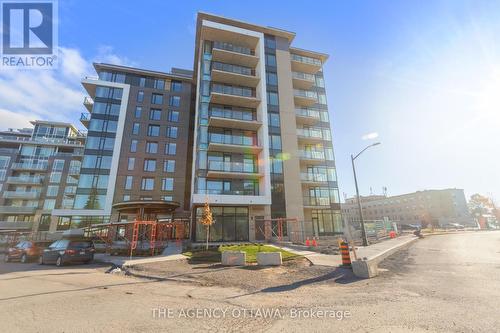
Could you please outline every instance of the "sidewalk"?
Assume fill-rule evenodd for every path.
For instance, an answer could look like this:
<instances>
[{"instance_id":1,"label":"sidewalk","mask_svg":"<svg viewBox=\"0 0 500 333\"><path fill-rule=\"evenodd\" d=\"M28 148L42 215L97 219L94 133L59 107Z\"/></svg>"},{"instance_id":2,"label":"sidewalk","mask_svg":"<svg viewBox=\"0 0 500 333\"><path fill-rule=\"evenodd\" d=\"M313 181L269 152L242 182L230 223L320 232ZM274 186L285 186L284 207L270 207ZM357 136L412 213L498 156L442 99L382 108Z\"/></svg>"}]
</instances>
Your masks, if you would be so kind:
<instances>
[{"instance_id":1,"label":"sidewalk","mask_svg":"<svg viewBox=\"0 0 500 333\"><path fill-rule=\"evenodd\" d=\"M356 252L358 259L381 261L396 251L400 248L405 246L417 239L417 237L410 235L404 235L406 236L401 236L364 247L357 247ZM289 245L280 247L287 251L306 257L313 265L328 266L334 266L332 267L340 266L342 263L341 255L333 255L323 254L307 250L304 246ZM351 261L355 260L353 252L351 250Z\"/></svg>"},{"instance_id":2,"label":"sidewalk","mask_svg":"<svg viewBox=\"0 0 500 333\"><path fill-rule=\"evenodd\" d=\"M94 261L96 262L112 264L122 267L125 266L131 266L150 263L168 261L181 260L185 260L188 258L181 254L164 255L151 257L131 257L133 258L122 256L112 256L107 254L99 253L94 255Z\"/></svg>"}]
</instances>

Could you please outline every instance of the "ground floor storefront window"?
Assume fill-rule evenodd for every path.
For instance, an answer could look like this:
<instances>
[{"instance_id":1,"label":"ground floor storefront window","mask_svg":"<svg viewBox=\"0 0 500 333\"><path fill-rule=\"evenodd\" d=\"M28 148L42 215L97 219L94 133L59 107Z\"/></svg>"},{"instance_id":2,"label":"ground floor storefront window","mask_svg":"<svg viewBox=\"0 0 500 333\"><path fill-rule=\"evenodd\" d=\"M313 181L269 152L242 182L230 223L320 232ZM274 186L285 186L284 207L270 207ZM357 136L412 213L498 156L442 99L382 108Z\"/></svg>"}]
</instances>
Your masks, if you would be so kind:
<instances>
[{"instance_id":1,"label":"ground floor storefront window","mask_svg":"<svg viewBox=\"0 0 500 333\"><path fill-rule=\"evenodd\" d=\"M313 226L315 234L320 236L325 235L331 235L343 233L341 214L337 211L327 209L325 210L312 210L312 218Z\"/></svg>"},{"instance_id":2,"label":"ground floor storefront window","mask_svg":"<svg viewBox=\"0 0 500 333\"><path fill-rule=\"evenodd\" d=\"M224 241L249 241L249 228L248 207L224 207L210 206L215 223L210 228L210 234L209 241L215 242ZM198 207L196 210L196 241L202 241L206 240L206 229L199 221L203 212L203 207Z\"/></svg>"}]
</instances>

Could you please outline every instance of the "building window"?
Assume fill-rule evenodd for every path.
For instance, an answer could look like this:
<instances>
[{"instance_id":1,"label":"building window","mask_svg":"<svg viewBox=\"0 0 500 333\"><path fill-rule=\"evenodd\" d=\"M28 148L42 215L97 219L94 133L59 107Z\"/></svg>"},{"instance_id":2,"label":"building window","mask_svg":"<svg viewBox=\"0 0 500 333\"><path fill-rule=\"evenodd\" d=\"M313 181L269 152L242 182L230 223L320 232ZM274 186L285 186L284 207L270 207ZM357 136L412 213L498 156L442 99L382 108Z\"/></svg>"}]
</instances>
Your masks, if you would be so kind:
<instances>
[{"instance_id":1,"label":"building window","mask_svg":"<svg viewBox=\"0 0 500 333\"><path fill-rule=\"evenodd\" d=\"M162 190L165 191L172 191L173 189L173 178L163 178L162 181Z\"/></svg>"},{"instance_id":2,"label":"building window","mask_svg":"<svg viewBox=\"0 0 500 333\"><path fill-rule=\"evenodd\" d=\"M125 184L124 188L127 190L128 190L132 189L133 180L133 176L126 176L125 180Z\"/></svg>"},{"instance_id":3,"label":"building window","mask_svg":"<svg viewBox=\"0 0 500 333\"><path fill-rule=\"evenodd\" d=\"M156 171L156 160L152 159L145 159L144 162L143 170L148 172L152 172Z\"/></svg>"},{"instance_id":4,"label":"building window","mask_svg":"<svg viewBox=\"0 0 500 333\"><path fill-rule=\"evenodd\" d=\"M173 126L168 126L166 136L169 138L177 138L178 128Z\"/></svg>"},{"instance_id":5,"label":"building window","mask_svg":"<svg viewBox=\"0 0 500 333\"><path fill-rule=\"evenodd\" d=\"M131 141L130 150L130 152L137 152L137 147L138 141L134 139L134 140Z\"/></svg>"},{"instance_id":6,"label":"building window","mask_svg":"<svg viewBox=\"0 0 500 333\"><path fill-rule=\"evenodd\" d=\"M133 127L132 132L133 135L139 135L140 129L140 124L138 123L133 123Z\"/></svg>"},{"instance_id":7,"label":"building window","mask_svg":"<svg viewBox=\"0 0 500 333\"><path fill-rule=\"evenodd\" d=\"M148 125L148 134L146 135L156 137L160 135L160 126L158 125Z\"/></svg>"},{"instance_id":8,"label":"building window","mask_svg":"<svg viewBox=\"0 0 500 333\"><path fill-rule=\"evenodd\" d=\"M270 135L269 138L269 145L271 149L276 149L280 150L281 148L281 137L278 135Z\"/></svg>"},{"instance_id":9,"label":"building window","mask_svg":"<svg viewBox=\"0 0 500 333\"><path fill-rule=\"evenodd\" d=\"M150 191L154 190L154 178L142 178L141 185L141 190Z\"/></svg>"},{"instance_id":10,"label":"building window","mask_svg":"<svg viewBox=\"0 0 500 333\"><path fill-rule=\"evenodd\" d=\"M323 93L319 93L318 96L318 102L321 104L326 105L327 103L326 95Z\"/></svg>"},{"instance_id":11,"label":"building window","mask_svg":"<svg viewBox=\"0 0 500 333\"><path fill-rule=\"evenodd\" d=\"M179 92L182 91L182 82L178 81L171 81L171 91Z\"/></svg>"},{"instance_id":12,"label":"building window","mask_svg":"<svg viewBox=\"0 0 500 333\"><path fill-rule=\"evenodd\" d=\"M271 54L267 54L265 55L266 61L266 65L271 66L276 66L276 56Z\"/></svg>"},{"instance_id":13,"label":"building window","mask_svg":"<svg viewBox=\"0 0 500 333\"><path fill-rule=\"evenodd\" d=\"M56 197L58 194L59 186L57 185L52 185L47 187L46 196L49 197Z\"/></svg>"},{"instance_id":14,"label":"building window","mask_svg":"<svg viewBox=\"0 0 500 333\"><path fill-rule=\"evenodd\" d=\"M156 154L158 150L158 143L156 142L146 142L146 153Z\"/></svg>"},{"instance_id":15,"label":"building window","mask_svg":"<svg viewBox=\"0 0 500 333\"><path fill-rule=\"evenodd\" d=\"M51 219L51 215L42 215L40 218L38 227L38 231L48 231L50 227Z\"/></svg>"},{"instance_id":16,"label":"building window","mask_svg":"<svg viewBox=\"0 0 500 333\"><path fill-rule=\"evenodd\" d=\"M137 99L137 103L138 102L142 103L144 100L144 91L140 90L142 91L138 91Z\"/></svg>"},{"instance_id":17,"label":"building window","mask_svg":"<svg viewBox=\"0 0 500 333\"><path fill-rule=\"evenodd\" d=\"M164 201L173 201L173 196L161 196L161 200Z\"/></svg>"},{"instance_id":18,"label":"building window","mask_svg":"<svg viewBox=\"0 0 500 333\"><path fill-rule=\"evenodd\" d=\"M268 125L274 127L280 127L280 117L278 113L268 113Z\"/></svg>"},{"instance_id":19,"label":"building window","mask_svg":"<svg viewBox=\"0 0 500 333\"><path fill-rule=\"evenodd\" d=\"M145 87L146 82L146 78L144 77L140 77L139 82L139 86L141 87Z\"/></svg>"},{"instance_id":20,"label":"building window","mask_svg":"<svg viewBox=\"0 0 500 333\"><path fill-rule=\"evenodd\" d=\"M63 160L57 159L53 161L52 171L61 171L63 170L65 161Z\"/></svg>"},{"instance_id":21,"label":"building window","mask_svg":"<svg viewBox=\"0 0 500 333\"><path fill-rule=\"evenodd\" d=\"M276 40L273 38L265 38L265 47L272 49L275 49L276 47Z\"/></svg>"},{"instance_id":22,"label":"building window","mask_svg":"<svg viewBox=\"0 0 500 333\"><path fill-rule=\"evenodd\" d=\"M179 107L180 105L180 96L170 96L169 103L170 106Z\"/></svg>"},{"instance_id":23,"label":"building window","mask_svg":"<svg viewBox=\"0 0 500 333\"><path fill-rule=\"evenodd\" d=\"M175 160L165 160L164 162L164 166L163 171L166 172L175 172Z\"/></svg>"},{"instance_id":24,"label":"building window","mask_svg":"<svg viewBox=\"0 0 500 333\"><path fill-rule=\"evenodd\" d=\"M130 201L131 197L129 194L125 194L123 197L123 201Z\"/></svg>"},{"instance_id":25,"label":"building window","mask_svg":"<svg viewBox=\"0 0 500 333\"><path fill-rule=\"evenodd\" d=\"M155 89L164 90L165 88L165 81L162 79L154 79L153 85Z\"/></svg>"},{"instance_id":26,"label":"building window","mask_svg":"<svg viewBox=\"0 0 500 333\"><path fill-rule=\"evenodd\" d=\"M268 85L278 85L278 81L277 74L272 72L267 72L266 75L266 80Z\"/></svg>"},{"instance_id":27,"label":"building window","mask_svg":"<svg viewBox=\"0 0 500 333\"><path fill-rule=\"evenodd\" d=\"M161 94L152 94L151 101L152 104L160 105L163 104L163 95Z\"/></svg>"},{"instance_id":28,"label":"building window","mask_svg":"<svg viewBox=\"0 0 500 333\"><path fill-rule=\"evenodd\" d=\"M279 101L278 94L274 92L267 92L267 104L270 105L277 106L279 105Z\"/></svg>"},{"instance_id":29,"label":"building window","mask_svg":"<svg viewBox=\"0 0 500 333\"><path fill-rule=\"evenodd\" d=\"M61 181L61 177L62 173L58 171L59 172L52 172L50 176L49 181L51 183L59 183Z\"/></svg>"},{"instance_id":30,"label":"building window","mask_svg":"<svg viewBox=\"0 0 500 333\"><path fill-rule=\"evenodd\" d=\"M135 158L133 157L129 157L128 159L127 170L130 171L134 170L135 162Z\"/></svg>"},{"instance_id":31,"label":"building window","mask_svg":"<svg viewBox=\"0 0 500 333\"><path fill-rule=\"evenodd\" d=\"M140 106L136 106L134 114L135 118L141 118L142 112L142 107Z\"/></svg>"},{"instance_id":32,"label":"building window","mask_svg":"<svg viewBox=\"0 0 500 333\"><path fill-rule=\"evenodd\" d=\"M165 150L165 154L170 155L176 155L176 143L167 143L166 146Z\"/></svg>"},{"instance_id":33,"label":"building window","mask_svg":"<svg viewBox=\"0 0 500 333\"><path fill-rule=\"evenodd\" d=\"M170 110L168 114L168 121L171 122L178 122L179 120L179 112L177 111Z\"/></svg>"},{"instance_id":34,"label":"building window","mask_svg":"<svg viewBox=\"0 0 500 333\"><path fill-rule=\"evenodd\" d=\"M55 207L56 200L54 199L45 199L44 202L43 206L43 210L53 210Z\"/></svg>"},{"instance_id":35,"label":"building window","mask_svg":"<svg viewBox=\"0 0 500 333\"><path fill-rule=\"evenodd\" d=\"M161 120L161 109L151 109L149 115L149 119L152 120Z\"/></svg>"}]
</instances>

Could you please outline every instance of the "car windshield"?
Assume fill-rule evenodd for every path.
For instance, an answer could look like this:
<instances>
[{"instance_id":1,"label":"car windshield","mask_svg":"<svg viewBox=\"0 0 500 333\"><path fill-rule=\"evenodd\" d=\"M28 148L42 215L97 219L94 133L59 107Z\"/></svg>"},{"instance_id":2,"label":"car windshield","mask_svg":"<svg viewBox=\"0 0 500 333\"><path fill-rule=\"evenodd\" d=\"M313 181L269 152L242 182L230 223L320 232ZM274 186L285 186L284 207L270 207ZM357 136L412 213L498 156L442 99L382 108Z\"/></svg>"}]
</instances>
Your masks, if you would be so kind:
<instances>
[{"instance_id":1,"label":"car windshield","mask_svg":"<svg viewBox=\"0 0 500 333\"><path fill-rule=\"evenodd\" d=\"M71 244L70 246L74 248L88 248L92 246L92 243L88 241L78 241L76 242L71 242Z\"/></svg>"}]
</instances>

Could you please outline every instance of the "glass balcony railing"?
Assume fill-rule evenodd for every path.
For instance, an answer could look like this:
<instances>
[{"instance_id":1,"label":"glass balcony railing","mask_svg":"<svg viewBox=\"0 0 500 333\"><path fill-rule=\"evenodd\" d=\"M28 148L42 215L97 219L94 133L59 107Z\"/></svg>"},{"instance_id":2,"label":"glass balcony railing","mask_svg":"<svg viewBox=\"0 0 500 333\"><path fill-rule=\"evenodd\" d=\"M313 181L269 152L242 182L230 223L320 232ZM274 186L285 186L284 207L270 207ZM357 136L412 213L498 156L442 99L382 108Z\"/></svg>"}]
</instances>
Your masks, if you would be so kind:
<instances>
[{"instance_id":1,"label":"glass balcony railing","mask_svg":"<svg viewBox=\"0 0 500 333\"><path fill-rule=\"evenodd\" d=\"M224 109L225 108L212 107L210 110L210 116L231 119L249 121L255 121L256 119L256 112L244 110Z\"/></svg>"},{"instance_id":2,"label":"glass balcony railing","mask_svg":"<svg viewBox=\"0 0 500 333\"><path fill-rule=\"evenodd\" d=\"M24 170L41 170L39 171L47 170L48 166L48 164L47 162L39 163L25 162L21 162L19 163L13 163L12 166L13 169Z\"/></svg>"},{"instance_id":3,"label":"glass balcony railing","mask_svg":"<svg viewBox=\"0 0 500 333\"><path fill-rule=\"evenodd\" d=\"M212 69L227 72L243 75L251 76L255 76L255 72L252 68L230 64L223 63L219 62L213 62L212 65Z\"/></svg>"},{"instance_id":4,"label":"glass balcony railing","mask_svg":"<svg viewBox=\"0 0 500 333\"><path fill-rule=\"evenodd\" d=\"M214 41L213 46L213 48L220 49L233 52L249 55L253 55L255 54L254 50L251 49L243 46L235 45L231 43L216 41Z\"/></svg>"},{"instance_id":5,"label":"glass balcony railing","mask_svg":"<svg viewBox=\"0 0 500 333\"><path fill-rule=\"evenodd\" d=\"M302 117L313 118L319 121L327 122L329 121L328 112L326 111L310 108L296 108L295 111L296 111L296 115Z\"/></svg>"},{"instance_id":6,"label":"glass balcony railing","mask_svg":"<svg viewBox=\"0 0 500 333\"><path fill-rule=\"evenodd\" d=\"M239 135L233 135L213 133L209 133L209 143L228 144L234 145L251 146L257 146L257 141L256 137L245 136Z\"/></svg>"},{"instance_id":7,"label":"glass balcony railing","mask_svg":"<svg viewBox=\"0 0 500 333\"><path fill-rule=\"evenodd\" d=\"M7 214L32 214L36 211L37 207L27 206L0 206L0 213Z\"/></svg>"},{"instance_id":8,"label":"glass balcony railing","mask_svg":"<svg viewBox=\"0 0 500 333\"><path fill-rule=\"evenodd\" d=\"M230 95L245 97L256 97L255 90L251 88L227 85L220 84L214 83L211 90L212 92Z\"/></svg>"},{"instance_id":9,"label":"glass balcony railing","mask_svg":"<svg viewBox=\"0 0 500 333\"><path fill-rule=\"evenodd\" d=\"M210 189L206 189L204 190L198 190L199 195L200 194L204 194L223 195L259 195L258 191L252 190L230 190Z\"/></svg>"},{"instance_id":10,"label":"glass balcony railing","mask_svg":"<svg viewBox=\"0 0 500 333\"><path fill-rule=\"evenodd\" d=\"M87 96L85 97L84 98L83 104L87 106L93 106L94 102L92 98Z\"/></svg>"},{"instance_id":11,"label":"glass balcony railing","mask_svg":"<svg viewBox=\"0 0 500 333\"><path fill-rule=\"evenodd\" d=\"M257 173L258 171L256 167L253 163L235 162L213 161L208 161L208 170L213 171L229 172L250 173Z\"/></svg>"},{"instance_id":12,"label":"glass balcony railing","mask_svg":"<svg viewBox=\"0 0 500 333\"><path fill-rule=\"evenodd\" d=\"M18 198L23 199L35 199L39 198L40 194L40 192L36 191L6 191L3 193L3 197L6 198L14 199Z\"/></svg>"},{"instance_id":13,"label":"glass balcony railing","mask_svg":"<svg viewBox=\"0 0 500 333\"><path fill-rule=\"evenodd\" d=\"M300 72L294 72L296 71L292 72L292 77L296 79L305 80L314 82L315 79L314 75L306 73Z\"/></svg>"},{"instance_id":14,"label":"glass balcony railing","mask_svg":"<svg viewBox=\"0 0 500 333\"><path fill-rule=\"evenodd\" d=\"M322 151L312 151L300 150L299 153L299 157L304 159L319 160L326 160L325 153Z\"/></svg>"},{"instance_id":15,"label":"glass balcony railing","mask_svg":"<svg viewBox=\"0 0 500 333\"><path fill-rule=\"evenodd\" d=\"M43 181L44 177L40 176L11 176L7 178L7 182L9 183L24 184L41 184Z\"/></svg>"},{"instance_id":16,"label":"glass balcony railing","mask_svg":"<svg viewBox=\"0 0 500 333\"><path fill-rule=\"evenodd\" d=\"M297 89L294 89L294 96L300 97L304 98L317 99L318 97L317 93L313 91Z\"/></svg>"},{"instance_id":17,"label":"glass balcony railing","mask_svg":"<svg viewBox=\"0 0 500 333\"><path fill-rule=\"evenodd\" d=\"M310 173L301 173L301 179L302 181L317 182L327 182L328 180L327 176L326 174Z\"/></svg>"},{"instance_id":18,"label":"glass balcony railing","mask_svg":"<svg viewBox=\"0 0 500 333\"><path fill-rule=\"evenodd\" d=\"M319 128L306 128L302 129L297 129L297 136L307 138L319 139L328 141L331 140L331 135L329 129L323 128L325 129Z\"/></svg>"},{"instance_id":19,"label":"glass balcony railing","mask_svg":"<svg viewBox=\"0 0 500 333\"><path fill-rule=\"evenodd\" d=\"M305 56L297 55L299 54L293 54L293 52L291 55L291 59L294 61L300 62L306 64L314 65L317 66L321 66L322 64L321 60Z\"/></svg>"},{"instance_id":20,"label":"glass balcony railing","mask_svg":"<svg viewBox=\"0 0 500 333\"><path fill-rule=\"evenodd\" d=\"M333 201L328 197L316 197L304 196L303 198L303 202L304 206L330 206Z\"/></svg>"}]
</instances>

